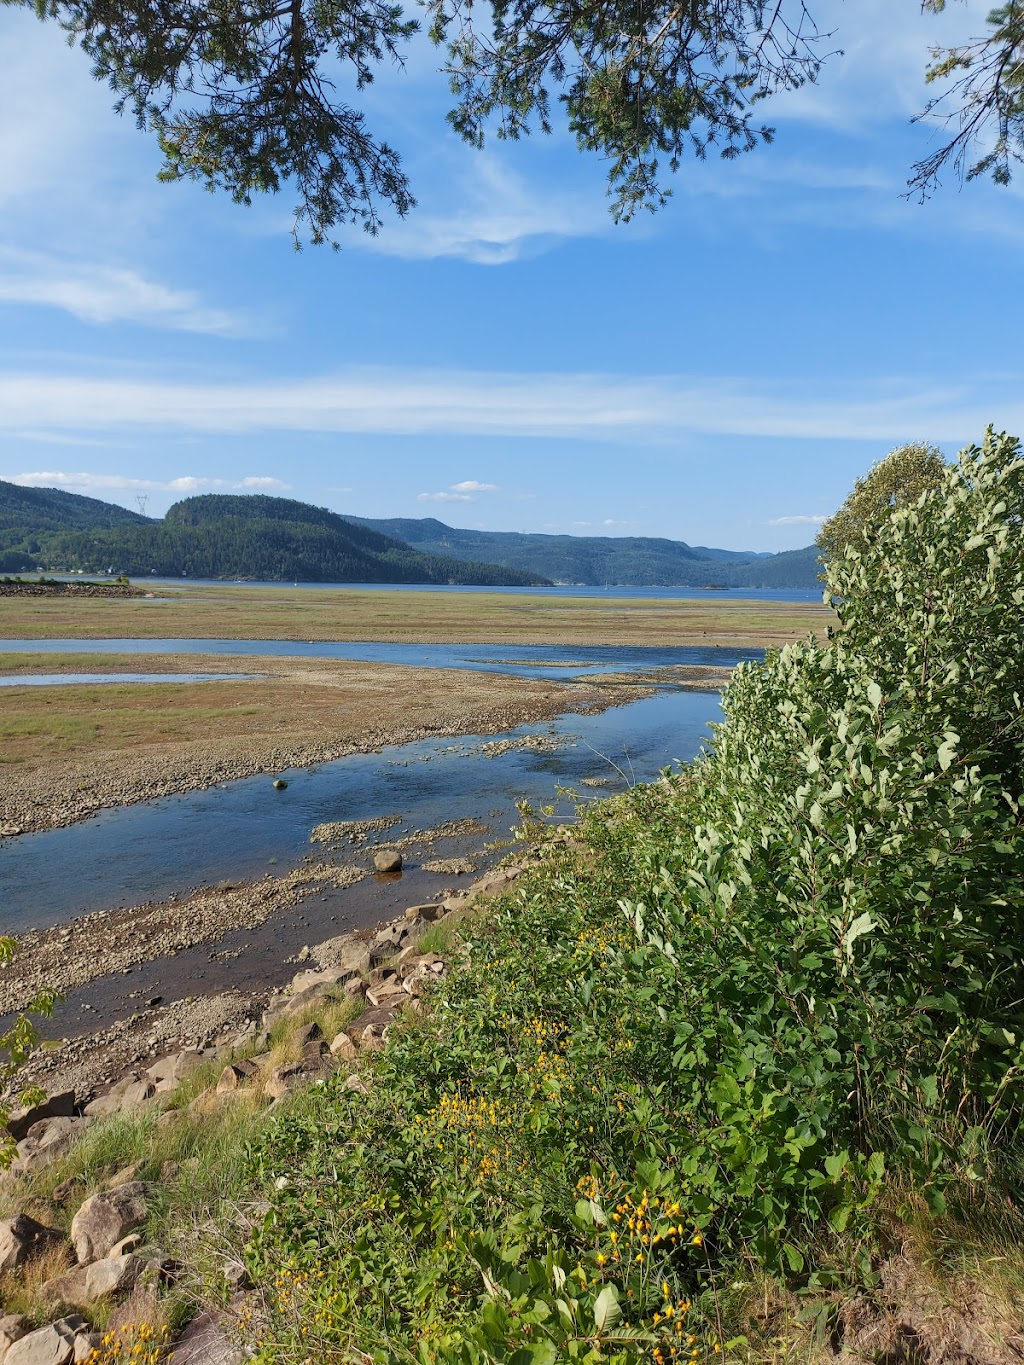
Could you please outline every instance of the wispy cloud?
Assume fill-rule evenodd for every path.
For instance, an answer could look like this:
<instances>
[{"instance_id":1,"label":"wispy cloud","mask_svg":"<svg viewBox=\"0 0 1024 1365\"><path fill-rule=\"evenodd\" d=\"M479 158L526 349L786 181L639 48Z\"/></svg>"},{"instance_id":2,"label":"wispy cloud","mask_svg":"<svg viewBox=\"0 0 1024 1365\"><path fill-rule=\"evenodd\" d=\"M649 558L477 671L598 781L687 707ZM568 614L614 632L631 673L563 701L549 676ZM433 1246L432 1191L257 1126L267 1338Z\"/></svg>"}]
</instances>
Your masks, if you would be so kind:
<instances>
[{"instance_id":1,"label":"wispy cloud","mask_svg":"<svg viewBox=\"0 0 1024 1365\"><path fill-rule=\"evenodd\" d=\"M98 324L126 321L177 330L227 336L237 335L246 330L242 319L226 311L205 306L194 292L177 289L146 278L133 269L46 255L0 245L0 302L51 307L65 311L83 321Z\"/></svg>"},{"instance_id":2,"label":"wispy cloud","mask_svg":"<svg viewBox=\"0 0 1024 1365\"><path fill-rule=\"evenodd\" d=\"M423 502L456 503L474 503L477 499L476 494L496 492L500 491L498 485L476 480L465 480L451 485L446 489L435 492L422 492L417 495L417 500Z\"/></svg>"},{"instance_id":3,"label":"wispy cloud","mask_svg":"<svg viewBox=\"0 0 1024 1365\"><path fill-rule=\"evenodd\" d=\"M245 383L200 383L29 373L0 375L0 431L11 433L39 428L88 436L96 432L243 433L280 431L412 435L424 433L598 439L615 441L676 439L687 433L781 438L903 440L911 436L948 442L977 439L989 422L1009 430L1024 431L1024 389L1018 375L959 375L955 381L905 379L826 381L795 376L784 384L736 376L715 377L505 373L358 368L329 377ZM437 501L460 501L477 496L449 487Z\"/></svg>"},{"instance_id":4,"label":"wispy cloud","mask_svg":"<svg viewBox=\"0 0 1024 1365\"><path fill-rule=\"evenodd\" d=\"M217 478L186 475L165 481L141 479L129 476L83 471L41 470L0 475L8 482L27 487L48 487L88 494L97 493L126 493L163 492L184 495L215 491L285 492L291 490L292 485L274 477L264 476L251 476L235 481Z\"/></svg>"},{"instance_id":5,"label":"wispy cloud","mask_svg":"<svg viewBox=\"0 0 1024 1365\"><path fill-rule=\"evenodd\" d=\"M793 514L767 520L767 525L772 526L809 525L820 525L828 518L824 515L815 515Z\"/></svg>"},{"instance_id":6,"label":"wispy cloud","mask_svg":"<svg viewBox=\"0 0 1024 1365\"><path fill-rule=\"evenodd\" d=\"M424 502L455 503L473 503L476 499L469 495L446 490L436 492L422 492L417 495L417 501Z\"/></svg>"},{"instance_id":7,"label":"wispy cloud","mask_svg":"<svg viewBox=\"0 0 1024 1365\"><path fill-rule=\"evenodd\" d=\"M457 188L449 183L448 193L463 198L463 205L453 212L438 214L422 208L408 219L390 223L380 235L353 234L350 245L409 260L456 258L480 265L498 266L533 256L564 240L605 235L612 227L607 208L598 194L584 195L563 190L545 191L531 186L492 154L477 154L471 178L467 176Z\"/></svg>"}]
</instances>

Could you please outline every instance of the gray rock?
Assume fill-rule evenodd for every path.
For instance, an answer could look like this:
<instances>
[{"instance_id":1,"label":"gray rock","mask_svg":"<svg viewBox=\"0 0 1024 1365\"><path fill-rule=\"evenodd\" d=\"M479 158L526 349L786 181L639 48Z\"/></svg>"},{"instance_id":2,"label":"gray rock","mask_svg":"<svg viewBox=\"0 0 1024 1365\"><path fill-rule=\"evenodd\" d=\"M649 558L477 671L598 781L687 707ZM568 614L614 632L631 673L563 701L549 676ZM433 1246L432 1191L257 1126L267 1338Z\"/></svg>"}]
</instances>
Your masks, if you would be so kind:
<instances>
[{"instance_id":1,"label":"gray rock","mask_svg":"<svg viewBox=\"0 0 1024 1365\"><path fill-rule=\"evenodd\" d=\"M70 1090L50 1096L40 1104L15 1110L8 1119L7 1126L9 1132L16 1142L23 1140L28 1134L31 1127L41 1120L58 1117L73 1117L75 1105L75 1092Z\"/></svg>"},{"instance_id":2,"label":"gray rock","mask_svg":"<svg viewBox=\"0 0 1024 1365\"><path fill-rule=\"evenodd\" d=\"M64 1153L78 1134L90 1125L91 1119L87 1118L56 1117L42 1120L34 1124L26 1136L17 1146L18 1155L10 1168L12 1175L23 1175L32 1174L45 1169Z\"/></svg>"},{"instance_id":3,"label":"gray rock","mask_svg":"<svg viewBox=\"0 0 1024 1365\"><path fill-rule=\"evenodd\" d=\"M110 1258L127 1256L136 1251L144 1245L144 1236L138 1232L134 1232L121 1239L111 1250L109 1254ZM174 1171L168 1178L173 1179ZM164 1163L165 1167L174 1163ZM164 1172L162 1167L161 1175L163 1179Z\"/></svg>"},{"instance_id":4,"label":"gray rock","mask_svg":"<svg viewBox=\"0 0 1024 1365\"><path fill-rule=\"evenodd\" d=\"M354 1059L358 1053L358 1048L347 1032L341 1031L330 1044L330 1051L333 1056L348 1060Z\"/></svg>"},{"instance_id":5,"label":"gray rock","mask_svg":"<svg viewBox=\"0 0 1024 1365\"><path fill-rule=\"evenodd\" d=\"M101 1299L133 1289L145 1264L143 1258L133 1255L108 1257L77 1268L44 1284L41 1292L52 1301L85 1308Z\"/></svg>"},{"instance_id":6,"label":"gray rock","mask_svg":"<svg viewBox=\"0 0 1024 1365\"><path fill-rule=\"evenodd\" d=\"M390 849L379 849L374 854L373 860L376 871L383 873L401 872L403 865L403 858L400 850Z\"/></svg>"},{"instance_id":7,"label":"gray rock","mask_svg":"<svg viewBox=\"0 0 1024 1365\"><path fill-rule=\"evenodd\" d=\"M344 988L344 994L346 998L360 998L366 995L367 983L360 978L352 978L345 983Z\"/></svg>"},{"instance_id":8,"label":"gray rock","mask_svg":"<svg viewBox=\"0 0 1024 1365\"><path fill-rule=\"evenodd\" d=\"M88 1327L84 1319L77 1317L68 1317L21 1337L10 1346L3 1361L3 1365L71 1365L75 1357L76 1336Z\"/></svg>"},{"instance_id":9,"label":"gray rock","mask_svg":"<svg viewBox=\"0 0 1024 1365\"><path fill-rule=\"evenodd\" d=\"M148 1214L145 1199L148 1187L142 1182L133 1181L110 1190L94 1194L82 1204L71 1223L71 1236L79 1263L84 1264L104 1258L123 1237L143 1225Z\"/></svg>"},{"instance_id":10,"label":"gray rock","mask_svg":"<svg viewBox=\"0 0 1024 1365\"><path fill-rule=\"evenodd\" d=\"M127 1087L121 1095L119 1108L123 1113L137 1108L156 1094L156 1086L151 1079L147 1078L135 1082Z\"/></svg>"},{"instance_id":11,"label":"gray rock","mask_svg":"<svg viewBox=\"0 0 1024 1365\"><path fill-rule=\"evenodd\" d=\"M94 1350L98 1350L102 1343L102 1334L96 1331L79 1333L75 1338L74 1354L73 1359L76 1364L89 1361Z\"/></svg>"},{"instance_id":12,"label":"gray rock","mask_svg":"<svg viewBox=\"0 0 1024 1365\"><path fill-rule=\"evenodd\" d=\"M160 1059L147 1069L147 1075L155 1084L159 1091L176 1086L201 1065L204 1060L197 1049L187 1049Z\"/></svg>"},{"instance_id":13,"label":"gray rock","mask_svg":"<svg viewBox=\"0 0 1024 1365\"><path fill-rule=\"evenodd\" d=\"M28 1333L28 1321L22 1314L10 1314L0 1318L0 1363L4 1360L8 1347Z\"/></svg>"},{"instance_id":14,"label":"gray rock","mask_svg":"<svg viewBox=\"0 0 1024 1365\"><path fill-rule=\"evenodd\" d=\"M90 1117L104 1117L116 1112L120 1109L122 1097L129 1088L140 1080L138 1072L131 1072L85 1106L84 1113Z\"/></svg>"},{"instance_id":15,"label":"gray rock","mask_svg":"<svg viewBox=\"0 0 1024 1365\"><path fill-rule=\"evenodd\" d=\"M63 1235L57 1230L44 1226L24 1213L0 1221L0 1273L5 1273L19 1268L43 1250L63 1240Z\"/></svg>"},{"instance_id":16,"label":"gray rock","mask_svg":"<svg viewBox=\"0 0 1024 1365\"><path fill-rule=\"evenodd\" d=\"M356 938L352 932L324 941L313 950L313 955L324 969L335 967L349 968L360 973L369 970L369 959L367 945L364 939Z\"/></svg>"},{"instance_id":17,"label":"gray rock","mask_svg":"<svg viewBox=\"0 0 1024 1365\"><path fill-rule=\"evenodd\" d=\"M369 988L366 993L366 997L370 1004L377 1007L383 1007L404 1003L407 996L401 984L396 979L383 982L378 985Z\"/></svg>"},{"instance_id":18,"label":"gray rock","mask_svg":"<svg viewBox=\"0 0 1024 1365\"><path fill-rule=\"evenodd\" d=\"M224 1094L234 1092L251 1082L258 1073L259 1068L255 1064L244 1062L230 1064L223 1069L217 1083L216 1094Z\"/></svg>"},{"instance_id":19,"label":"gray rock","mask_svg":"<svg viewBox=\"0 0 1024 1365\"><path fill-rule=\"evenodd\" d=\"M408 943L411 933L410 926L405 923L396 923L384 926L371 941L369 950L371 966L376 966L382 961L395 955Z\"/></svg>"},{"instance_id":20,"label":"gray rock","mask_svg":"<svg viewBox=\"0 0 1024 1365\"><path fill-rule=\"evenodd\" d=\"M443 913L442 905L437 903L431 903L409 906L404 913L404 918L409 921L422 920L432 922L442 917Z\"/></svg>"},{"instance_id":21,"label":"gray rock","mask_svg":"<svg viewBox=\"0 0 1024 1365\"><path fill-rule=\"evenodd\" d=\"M290 988L293 995L302 993L307 990L319 985L343 985L345 981L359 974L355 967L332 967L317 971L312 970L300 972L293 977Z\"/></svg>"},{"instance_id":22,"label":"gray rock","mask_svg":"<svg viewBox=\"0 0 1024 1365\"><path fill-rule=\"evenodd\" d=\"M194 1319L186 1329L170 1356L171 1365L244 1365L246 1357L242 1348L232 1341L225 1328L225 1315L205 1311Z\"/></svg>"}]
</instances>

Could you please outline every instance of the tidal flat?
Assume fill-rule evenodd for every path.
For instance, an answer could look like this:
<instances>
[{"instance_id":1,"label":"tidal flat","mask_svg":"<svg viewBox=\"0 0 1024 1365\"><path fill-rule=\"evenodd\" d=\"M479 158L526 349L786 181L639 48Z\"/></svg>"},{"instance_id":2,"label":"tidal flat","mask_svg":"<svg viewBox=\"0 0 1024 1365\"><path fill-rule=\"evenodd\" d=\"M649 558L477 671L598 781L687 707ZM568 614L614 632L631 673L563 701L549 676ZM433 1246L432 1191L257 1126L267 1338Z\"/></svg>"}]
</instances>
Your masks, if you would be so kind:
<instances>
[{"instance_id":1,"label":"tidal flat","mask_svg":"<svg viewBox=\"0 0 1024 1365\"><path fill-rule=\"evenodd\" d=\"M821 604L742 599L738 596L692 599L601 596L571 596L502 592L433 592L341 586L334 588L255 584L217 584L159 588L159 598L16 598L5 600L0 609L0 638L224 638L260 640L349 640L409 642L584 645L693 645L764 648L778 646L834 624L835 615Z\"/></svg>"},{"instance_id":2,"label":"tidal flat","mask_svg":"<svg viewBox=\"0 0 1024 1365\"><path fill-rule=\"evenodd\" d=\"M5 688L0 716L0 766L4 779L0 797L0 834L12 835L65 826L108 808L205 787L243 777L303 767L429 737L492 734L566 713L591 711L646 695L643 686L627 684L612 691L584 682L556 682L498 674L352 662L256 656L246 663L257 676L222 682L104 684ZM79 672L86 656L90 672L123 670L123 655L24 654L2 657L2 672ZM134 672L234 672L237 665L225 656L132 656Z\"/></svg>"}]
</instances>

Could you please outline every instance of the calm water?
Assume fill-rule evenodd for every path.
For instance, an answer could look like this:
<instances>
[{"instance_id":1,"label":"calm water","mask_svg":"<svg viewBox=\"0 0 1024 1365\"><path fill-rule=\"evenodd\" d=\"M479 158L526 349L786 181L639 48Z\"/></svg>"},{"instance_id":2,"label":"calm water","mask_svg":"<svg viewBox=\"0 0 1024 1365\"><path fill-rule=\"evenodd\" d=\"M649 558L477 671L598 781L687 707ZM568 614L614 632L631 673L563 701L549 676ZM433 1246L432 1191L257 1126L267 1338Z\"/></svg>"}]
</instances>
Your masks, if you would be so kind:
<instances>
[{"instance_id":1,"label":"calm water","mask_svg":"<svg viewBox=\"0 0 1024 1365\"><path fill-rule=\"evenodd\" d=\"M762 650L734 650L711 647L681 647L424 644L400 644L385 642L324 642L165 638L161 639L47 640L0 640L0 653L53 653L158 655L172 653L325 658L512 674L520 676L566 679L613 671L639 671L674 665L700 665L731 667L742 660L763 658Z\"/></svg>"},{"instance_id":2,"label":"calm water","mask_svg":"<svg viewBox=\"0 0 1024 1365\"><path fill-rule=\"evenodd\" d=\"M299 587L322 591L345 591L472 593L569 597L663 598L689 600L728 598L748 600L804 603L821 601L823 589L759 588L708 589L695 587L563 585L544 588L465 585L356 583L289 583L247 580L164 578L155 576L133 579L133 586L153 585L182 587L239 585L268 589L278 589ZM709 566L709 579L713 579L713 569Z\"/></svg>"},{"instance_id":3,"label":"calm water","mask_svg":"<svg viewBox=\"0 0 1024 1365\"><path fill-rule=\"evenodd\" d=\"M708 724L721 714L717 694L664 690L646 699L593 716L565 716L548 725L519 728L509 736L540 732L565 737L566 744L552 753L513 751L491 759L479 751L479 739L431 740L348 757L315 769L287 771L287 790L274 790L269 776L240 780L212 789L116 809L64 829L0 840L0 929L9 933L64 921L91 910L158 899L199 884L262 875L275 863L288 867L310 852L322 858L323 846L309 844L311 827L322 821L361 819L392 812L404 818L393 834L432 827L453 818L474 815L490 825L489 839L504 837L518 820L515 800L526 799L538 806L553 801L564 814L572 809L557 788L577 787L583 796L603 795L635 781L652 780L666 766L691 759L709 737ZM579 785L583 778L609 779L611 785L594 791Z\"/></svg>"}]
</instances>

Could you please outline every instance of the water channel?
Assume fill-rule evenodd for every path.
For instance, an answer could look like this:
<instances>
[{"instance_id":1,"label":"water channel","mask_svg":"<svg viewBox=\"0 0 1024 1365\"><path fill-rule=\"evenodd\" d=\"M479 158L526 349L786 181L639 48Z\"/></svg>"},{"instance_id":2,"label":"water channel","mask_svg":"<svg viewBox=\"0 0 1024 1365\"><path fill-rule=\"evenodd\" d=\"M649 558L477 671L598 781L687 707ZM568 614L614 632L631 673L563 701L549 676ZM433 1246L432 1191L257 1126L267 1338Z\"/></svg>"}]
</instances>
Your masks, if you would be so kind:
<instances>
[{"instance_id":1,"label":"water channel","mask_svg":"<svg viewBox=\"0 0 1024 1365\"><path fill-rule=\"evenodd\" d=\"M506 838L519 817L515 803L554 804L561 815L572 813L564 788L590 799L657 776L664 767L691 760L710 736L708 725L720 715L718 694L663 688L650 697L588 716L566 714L545 725L524 727L496 736L425 740L283 773L288 788L276 791L267 776L236 780L216 787L104 811L74 826L0 840L0 929L11 934L70 920L90 911L160 899L205 884L256 877L324 851L310 843L311 828L324 821L363 820L386 814L401 816L395 837L470 815L485 821L491 840ZM626 673L676 664L728 666L760 652L686 648L407 645L209 640L0 641L0 652L277 655L354 659L566 679L610 672ZM513 747L495 755L483 745L540 732L556 742L548 753Z\"/></svg>"}]
</instances>

